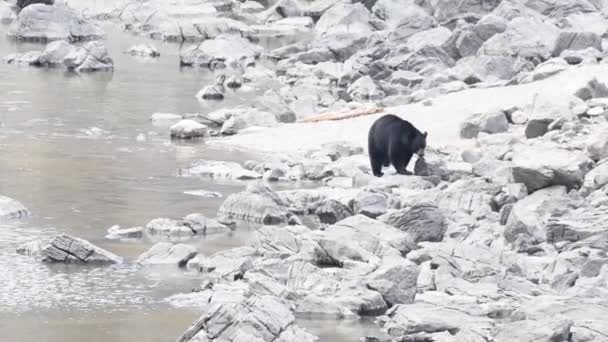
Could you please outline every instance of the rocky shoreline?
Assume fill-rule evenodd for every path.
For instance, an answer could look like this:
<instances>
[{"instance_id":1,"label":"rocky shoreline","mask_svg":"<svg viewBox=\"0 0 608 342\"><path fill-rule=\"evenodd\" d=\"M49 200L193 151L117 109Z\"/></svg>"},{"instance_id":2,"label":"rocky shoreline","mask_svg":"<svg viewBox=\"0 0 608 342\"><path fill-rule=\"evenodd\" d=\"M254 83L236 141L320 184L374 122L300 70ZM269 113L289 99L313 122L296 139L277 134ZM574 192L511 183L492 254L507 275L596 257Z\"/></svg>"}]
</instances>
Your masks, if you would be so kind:
<instances>
[{"instance_id":1,"label":"rocky shoreline","mask_svg":"<svg viewBox=\"0 0 608 342\"><path fill-rule=\"evenodd\" d=\"M128 0L112 8L82 10L84 3L23 4L21 10L1 1L0 16L10 39L48 43L39 51L5 57L4 62L42 67L63 67L76 72L92 71L113 72L113 61L99 39L104 37L97 20L120 24L127 34L188 45L174 63L186 72L194 67L216 75L215 82L191 93L202 103L221 103L230 91L260 93L251 103L195 114L153 114L152 124L166 127L172 139L205 139L211 145L268 152L267 159L242 163L202 160L178 171L178 177L197 177L243 183L246 189L226 197L213 219L195 213L180 219L156 218L141 227L109 229L107 239L158 241L134 262L143 265L173 265L199 274L202 283L195 291L166 298L172 305L198 307L202 315L177 341L313 341L317 338L298 325L297 317L322 317L329 320L352 320L372 316L393 341L608 341L605 317L608 311L608 65L605 58L608 6L597 1L408 1L281 0L270 3L225 0L176 2ZM301 123L313 114L374 107L399 115L430 132L428 154L412 163L413 176L372 177L365 148L367 129L381 113L340 121ZM16 252L46 262L104 265L126 261L77 237L60 235L49 241L31 241ZM208 255L188 243L195 239L213 235L228 236L244 222L257 226L252 243ZM18 219L30 214L21 203L0 195L0 219ZM135 46L124 53L140 58L159 58L160 52L151 44ZM268 184L315 184L315 187L273 191ZM353 340L379 341L382 336L353 336Z\"/></svg>"}]
</instances>

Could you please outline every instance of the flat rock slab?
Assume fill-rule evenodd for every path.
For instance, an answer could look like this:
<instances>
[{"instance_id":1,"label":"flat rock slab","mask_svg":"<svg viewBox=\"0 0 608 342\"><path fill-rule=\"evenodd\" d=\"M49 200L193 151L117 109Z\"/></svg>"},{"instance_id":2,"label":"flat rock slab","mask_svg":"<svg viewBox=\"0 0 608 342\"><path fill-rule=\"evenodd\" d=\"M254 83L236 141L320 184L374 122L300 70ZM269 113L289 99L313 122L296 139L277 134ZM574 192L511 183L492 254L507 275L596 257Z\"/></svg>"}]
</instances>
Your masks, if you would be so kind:
<instances>
[{"instance_id":1,"label":"flat rock slab","mask_svg":"<svg viewBox=\"0 0 608 342\"><path fill-rule=\"evenodd\" d=\"M63 234L56 237L39 252L40 261L52 263L73 263L96 264L114 264L122 262L122 258L96 246L85 240L68 235Z\"/></svg>"}]
</instances>

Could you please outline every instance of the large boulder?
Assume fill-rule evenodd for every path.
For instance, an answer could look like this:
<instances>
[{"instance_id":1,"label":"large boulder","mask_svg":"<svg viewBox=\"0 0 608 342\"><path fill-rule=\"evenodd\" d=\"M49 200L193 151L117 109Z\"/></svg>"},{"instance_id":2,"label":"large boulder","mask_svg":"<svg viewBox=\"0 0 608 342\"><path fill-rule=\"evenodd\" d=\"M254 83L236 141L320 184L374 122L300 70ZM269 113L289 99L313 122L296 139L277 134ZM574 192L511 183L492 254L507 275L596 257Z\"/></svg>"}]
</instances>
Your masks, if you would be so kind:
<instances>
[{"instance_id":1,"label":"large boulder","mask_svg":"<svg viewBox=\"0 0 608 342\"><path fill-rule=\"evenodd\" d=\"M30 255L43 262L52 263L75 263L82 264L101 265L121 263L123 259L110 252L96 246L85 240L68 235L62 234L54 238L46 245L39 244L38 250L22 249L26 255Z\"/></svg>"},{"instance_id":2,"label":"large boulder","mask_svg":"<svg viewBox=\"0 0 608 342\"><path fill-rule=\"evenodd\" d=\"M520 146L514 146L513 153L513 178L515 182L525 184L529 192L533 192L546 187L554 185L564 185L570 189L574 188L578 188L583 184L584 176L591 170L592 162L584 153L576 151L572 151L550 146Z\"/></svg>"},{"instance_id":3,"label":"large boulder","mask_svg":"<svg viewBox=\"0 0 608 342\"><path fill-rule=\"evenodd\" d=\"M451 57L457 60L461 58L475 55L484 42L496 34L504 32L507 27L507 21L499 17L492 15L487 15L475 25L469 28L457 29L453 32L450 38L445 42L444 47Z\"/></svg>"},{"instance_id":4,"label":"large boulder","mask_svg":"<svg viewBox=\"0 0 608 342\"><path fill-rule=\"evenodd\" d=\"M313 342L316 338L296 325L295 318L288 306L277 297L265 295L263 296L252 296L242 301L230 303L221 303L213 305L207 309L203 315L189 327L186 332L176 341L180 342L225 341L246 341L285 342L289 341L300 342Z\"/></svg>"},{"instance_id":5,"label":"large boulder","mask_svg":"<svg viewBox=\"0 0 608 342\"><path fill-rule=\"evenodd\" d=\"M192 66L210 68L217 68L221 66L225 66L229 61L239 61L258 58L263 50L260 46L254 44L245 38L234 35L227 35L211 39L206 40L196 46L192 46L184 51L180 55L180 64L183 66Z\"/></svg>"},{"instance_id":6,"label":"large boulder","mask_svg":"<svg viewBox=\"0 0 608 342\"><path fill-rule=\"evenodd\" d=\"M275 225L287 223L293 215L288 211L284 204L275 193L267 188L260 188L252 187L246 191L233 194L227 197L218 210L218 216L224 220L238 220L264 224L265 225Z\"/></svg>"},{"instance_id":7,"label":"large boulder","mask_svg":"<svg viewBox=\"0 0 608 342\"><path fill-rule=\"evenodd\" d=\"M545 241L546 233L541 228L546 220L553 215L563 214L569 207L570 199L567 197L566 186L554 186L537 191L531 195L515 203L510 211L506 224L504 235L508 242L514 242L519 238L523 238L528 241L535 242L540 242Z\"/></svg>"},{"instance_id":8,"label":"large boulder","mask_svg":"<svg viewBox=\"0 0 608 342\"><path fill-rule=\"evenodd\" d=\"M436 206L431 204L419 204L412 207L399 210L379 217L380 221L395 227L402 231L407 232L411 235L415 242L429 241L432 242L439 242L443 240L444 234L447 228L447 221L440 209Z\"/></svg>"},{"instance_id":9,"label":"large boulder","mask_svg":"<svg viewBox=\"0 0 608 342\"><path fill-rule=\"evenodd\" d=\"M562 31L559 35L555 44L555 48L553 49L552 54L555 58L556 57L560 56L564 51L569 50L584 50L588 48L594 48L601 52L602 48L602 42L601 36L595 33L591 32L582 32Z\"/></svg>"},{"instance_id":10,"label":"large boulder","mask_svg":"<svg viewBox=\"0 0 608 342\"><path fill-rule=\"evenodd\" d=\"M19 202L11 198L4 196L0 195L0 219L15 219L25 217L30 215L29 210Z\"/></svg>"},{"instance_id":11,"label":"large boulder","mask_svg":"<svg viewBox=\"0 0 608 342\"><path fill-rule=\"evenodd\" d=\"M606 232L605 228L608 223L608 207L602 206L597 208L582 208L569 212L565 215L557 215L553 218L549 218L544 228L546 232L546 241L550 243L558 243L564 241L572 243L603 234Z\"/></svg>"},{"instance_id":12,"label":"large boulder","mask_svg":"<svg viewBox=\"0 0 608 342\"><path fill-rule=\"evenodd\" d=\"M537 18L527 18L519 17L510 21L507 28L504 32L496 34L486 41L479 49L479 53L492 56L518 56L528 58L537 59L539 63L549 58L553 51L554 43L557 38L559 31L556 27Z\"/></svg>"},{"instance_id":13,"label":"large boulder","mask_svg":"<svg viewBox=\"0 0 608 342\"><path fill-rule=\"evenodd\" d=\"M417 289L417 281L419 273L419 269L417 265L401 258L386 258L377 270L366 277L365 281L368 287L377 291L382 294L384 301L390 306L401 304L409 304L414 302Z\"/></svg>"},{"instance_id":14,"label":"large boulder","mask_svg":"<svg viewBox=\"0 0 608 342\"><path fill-rule=\"evenodd\" d=\"M475 114L466 119L461 125L460 136L466 139L476 138L480 132L491 134L499 133L508 131L509 127L509 123L504 112L498 110L498 112L483 114Z\"/></svg>"},{"instance_id":15,"label":"large boulder","mask_svg":"<svg viewBox=\"0 0 608 342\"><path fill-rule=\"evenodd\" d=\"M8 30L8 36L13 39L22 40L44 41L61 40L66 40L72 42L76 41L100 39L104 37L104 32L92 21L83 17L65 5L61 5L51 6L43 4L33 4L23 9Z\"/></svg>"},{"instance_id":16,"label":"large boulder","mask_svg":"<svg viewBox=\"0 0 608 342\"><path fill-rule=\"evenodd\" d=\"M608 158L608 129L604 128L605 129L600 130L589 137L587 144L586 150L591 159L598 161L603 159Z\"/></svg>"}]
</instances>

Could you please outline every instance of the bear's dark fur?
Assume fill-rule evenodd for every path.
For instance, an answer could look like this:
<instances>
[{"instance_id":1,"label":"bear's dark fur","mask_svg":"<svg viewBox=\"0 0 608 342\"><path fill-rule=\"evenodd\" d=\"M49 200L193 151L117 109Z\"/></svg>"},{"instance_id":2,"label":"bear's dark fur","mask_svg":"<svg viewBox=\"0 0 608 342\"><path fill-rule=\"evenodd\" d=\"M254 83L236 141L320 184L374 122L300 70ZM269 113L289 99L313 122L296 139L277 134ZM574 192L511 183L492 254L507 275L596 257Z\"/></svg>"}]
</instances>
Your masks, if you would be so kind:
<instances>
[{"instance_id":1,"label":"bear's dark fur","mask_svg":"<svg viewBox=\"0 0 608 342\"><path fill-rule=\"evenodd\" d=\"M384 174L381 171L383 166L393 165L399 174L403 175L408 174L406 169L414 153L423 158L426 142L427 133L422 133L409 122L391 114L379 118L371 127L368 136L368 150L372 169L374 176L380 177Z\"/></svg>"}]
</instances>

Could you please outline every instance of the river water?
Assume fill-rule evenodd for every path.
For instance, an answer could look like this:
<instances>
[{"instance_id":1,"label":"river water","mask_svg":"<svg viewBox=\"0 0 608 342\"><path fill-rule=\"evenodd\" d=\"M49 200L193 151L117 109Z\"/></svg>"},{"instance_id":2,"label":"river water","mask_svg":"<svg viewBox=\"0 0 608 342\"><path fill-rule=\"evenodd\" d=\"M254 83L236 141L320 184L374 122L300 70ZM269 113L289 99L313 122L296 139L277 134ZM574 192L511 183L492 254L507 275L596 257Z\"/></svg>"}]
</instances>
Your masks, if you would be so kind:
<instances>
[{"instance_id":1,"label":"river water","mask_svg":"<svg viewBox=\"0 0 608 342\"><path fill-rule=\"evenodd\" d=\"M119 33L115 27L106 26L109 37L105 42L115 62L115 72L77 75L62 71L0 64L0 194L17 199L32 211L32 217L20 222L0 222L0 340L50 342L86 341L90 342L173 341L199 316L195 309L172 308L163 299L173 294L187 292L201 283L196 275L172 268L141 268L131 262L118 266L95 268L71 265L43 265L27 257L16 255L15 248L24 242L66 233L81 237L132 261L151 246L152 242L118 242L105 239L106 229L116 224L126 227L142 225L157 217L180 218L195 211L214 218L222 199L186 195L185 191L203 189L228 194L243 189L243 184L220 184L202 179L176 177L177 170L198 159L242 161L256 156L240 152L212 149L201 143L173 143L168 139L167 128L154 128L148 120L153 112L194 113L206 110L193 95L215 78L211 73L192 69L179 69L179 45L154 42L161 52L161 57L153 60L132 57L121 53L134 44L146 40ZM373 327L371 323L305 320L302 324L321 336L321 341L355 341ZM240 227L233 236L212 240L193 241L201 253L207 254L246 243L253 232ZM5 37L6 26L0 26L0 57L10 53L43 49L42 45L10 42ZM232 94L221 106L245 102L253 94Z\"/></svg>"}]
</instances>

